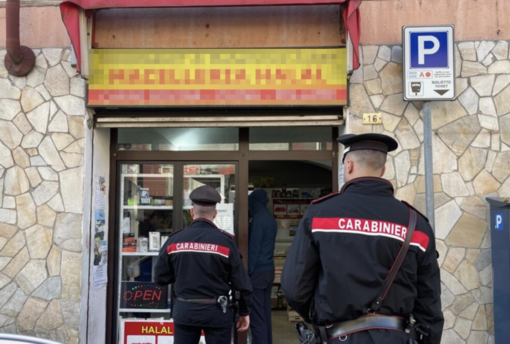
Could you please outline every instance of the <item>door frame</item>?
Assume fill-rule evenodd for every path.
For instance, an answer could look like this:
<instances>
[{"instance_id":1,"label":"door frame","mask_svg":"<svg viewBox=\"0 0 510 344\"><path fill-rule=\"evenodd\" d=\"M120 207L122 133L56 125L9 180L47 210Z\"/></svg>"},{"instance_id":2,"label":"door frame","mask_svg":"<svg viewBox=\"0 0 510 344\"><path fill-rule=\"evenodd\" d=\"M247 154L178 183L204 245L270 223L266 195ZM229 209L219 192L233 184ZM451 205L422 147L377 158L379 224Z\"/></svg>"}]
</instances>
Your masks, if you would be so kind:
<instances>
[{"instance_id":1,"label":"door frame","mask_svg":"<svg viewBox=\"0 0 510 344\"><path fill-rule=\"evenodd\" d=\"M109 253L108 258L108 276L107 293L107 300L116 300L117 288L114 284L117 265L118 247L115 237L115 230L118 224L118 177L120 164L129 163L157 163L166 162L174 164L174 178L183 176L183 171L178 172L175 166L190 163L204 164L209 163L231 163L236 165L236 208L238 231L236 238L239 252L244 257L243 261L246 268L248 263L248 221L249 161L302 161L319 160L332 161L332 192L338 191L338 142L336 141L339 131L339 127L331 127L331 135L332 149L324 151L249 151L249 127L239 127L239 149L235 151L117 151L118 129L111 129L110 142L110 182L108 228ZM115 311L114 302L107 302L106 311L106 319L110 319L106 324L106 344L116 344L118 328ZM238 343L246 343L247 331L238 334Z\"/></svg>"}]
</instances>

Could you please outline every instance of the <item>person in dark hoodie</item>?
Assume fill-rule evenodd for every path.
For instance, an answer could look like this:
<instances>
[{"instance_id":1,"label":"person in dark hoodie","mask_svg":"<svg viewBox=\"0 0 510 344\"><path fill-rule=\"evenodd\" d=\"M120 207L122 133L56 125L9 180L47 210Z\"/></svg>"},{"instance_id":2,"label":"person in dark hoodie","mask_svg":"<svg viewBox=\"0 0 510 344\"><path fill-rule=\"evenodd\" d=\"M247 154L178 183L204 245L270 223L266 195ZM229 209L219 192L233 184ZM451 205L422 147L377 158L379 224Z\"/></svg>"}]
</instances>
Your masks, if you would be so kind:
<instances>
[{"instance_id":1,"label":"person in dark hoodie","mask_svg":"<svg viewBox=\"0 0 510 344\"><path fill-rule=\"evenodd\" d=\"M272 344L271 307L271 290L275 275L274 254L275 244L275 240L277 233L277 222L267 208L268 198L266 191L262 189L258 189L249 194L249 212L251 219L249 227L249 244L248 271L253 287L251 321L250 327L252 335L252 344Z\"/></svg>"}]
</instances>

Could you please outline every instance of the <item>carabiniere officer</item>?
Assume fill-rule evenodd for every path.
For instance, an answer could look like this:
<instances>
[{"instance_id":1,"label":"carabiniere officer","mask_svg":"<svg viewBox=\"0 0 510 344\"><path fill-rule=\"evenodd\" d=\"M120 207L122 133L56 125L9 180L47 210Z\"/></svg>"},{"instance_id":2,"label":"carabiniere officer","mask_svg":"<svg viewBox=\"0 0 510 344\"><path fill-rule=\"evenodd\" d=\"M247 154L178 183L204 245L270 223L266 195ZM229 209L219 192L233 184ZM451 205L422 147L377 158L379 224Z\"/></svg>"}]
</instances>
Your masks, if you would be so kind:
<instances>
[{"instance_id":1,"label":"carabiniere officer","mask_svg":"<svg viewBox=\"0 0 510 344\"><path fill-rule=\"evenodd\" d=\"M190 195L193 205L191 212L194 221L186 228L171 234L159 254L155 270L155 281L161 285L172 284L172 314L175 330L174 339L177 344L198 344L203 330L207 344L230 344L235 314L229 306L229 298L239 293L239 319L236 324L239 331L248 330L252 287L232 235L219 229L213 222L217 214L216 205L222 198L215 189L206 185L195 189Z\"/></svg>"},{"instance_id":2,"label":"carabiniere officer","mask_svg":"<svg viewBox=\"0 0 510 344\"><path fill-rule=\"evenodd\" d=\"M397 200L391 182L381 178L384 174L387 153L396 149L399 143L387 135L374 134L342 135L337 140L345 146L343 164L345 183L340 191L313 202L301 221L296 236L286 259L282 275L282 289L287 302L309 323L313 324L319 343L372 344L394 344L417 343L440 344L444 320L441 308L441 288L434 234L426 218L409 205ZM415 229L407 243L407 232L411 227ZM408 249L407 253L399 254L406 241ZM396 265L398 255L404 260Z\"/></svg>"}]
</instances>

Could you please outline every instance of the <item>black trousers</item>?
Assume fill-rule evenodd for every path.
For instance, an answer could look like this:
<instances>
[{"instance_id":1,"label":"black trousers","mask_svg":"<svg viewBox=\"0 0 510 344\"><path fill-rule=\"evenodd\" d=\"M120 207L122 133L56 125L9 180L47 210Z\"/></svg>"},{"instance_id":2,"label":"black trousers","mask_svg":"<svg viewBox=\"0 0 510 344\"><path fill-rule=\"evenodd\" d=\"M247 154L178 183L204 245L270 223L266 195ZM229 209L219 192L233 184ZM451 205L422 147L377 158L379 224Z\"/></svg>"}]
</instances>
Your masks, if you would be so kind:
<instances>
[{"instance_id":1,"label":"black trousers","mask_svg":"<svg viewBox=\"0 0 510 344\"><path fill-rule=\"evenodd\" d=\"M252 335L253 344L272 344L271 304L271 290L275 275L274 270L269 271L253 273L250 277L253 286L252 303L252 309L250 315L250 327Z\"/></svg>"},{"instance_id":2,"label":"black trousers","mask_svg":"<svg viewBox=\"0 0 510 344\"><path fill-rule=\"evenodd\" d=\"M207 344L231 344L232 326L216 328L212 327L192 326L174 323L174 344L199 344L200 339L202 331L203 331L205 335L205 339Z\"/></svg>"}]
</instances>

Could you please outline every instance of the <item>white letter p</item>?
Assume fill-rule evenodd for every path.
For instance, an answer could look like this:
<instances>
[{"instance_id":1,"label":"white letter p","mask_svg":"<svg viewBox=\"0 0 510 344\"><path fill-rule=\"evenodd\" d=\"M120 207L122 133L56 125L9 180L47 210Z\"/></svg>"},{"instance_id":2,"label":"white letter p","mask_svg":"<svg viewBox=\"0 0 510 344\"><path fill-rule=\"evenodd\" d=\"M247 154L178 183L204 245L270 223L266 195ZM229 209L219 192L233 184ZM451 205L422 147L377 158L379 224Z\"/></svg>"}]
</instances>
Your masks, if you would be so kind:
<instances>
[{"instance_id":1,"label":"white letter p","mask_svg":"<svg viewBox=\"0 0 510 344\"><path fill-rule=\"evenodd\" d=\"M434 54L438 51L440 47L440 43L438 39L436 37L432 36L419 36L418 39L418 64L422 65L425 64L425 55L430 55ZM432 48L428 49L425 48L425 42L431 42L434 44Z\"/></svg>"}]
</instances>

